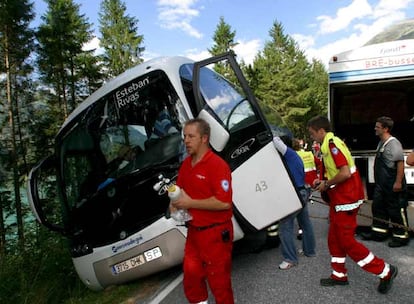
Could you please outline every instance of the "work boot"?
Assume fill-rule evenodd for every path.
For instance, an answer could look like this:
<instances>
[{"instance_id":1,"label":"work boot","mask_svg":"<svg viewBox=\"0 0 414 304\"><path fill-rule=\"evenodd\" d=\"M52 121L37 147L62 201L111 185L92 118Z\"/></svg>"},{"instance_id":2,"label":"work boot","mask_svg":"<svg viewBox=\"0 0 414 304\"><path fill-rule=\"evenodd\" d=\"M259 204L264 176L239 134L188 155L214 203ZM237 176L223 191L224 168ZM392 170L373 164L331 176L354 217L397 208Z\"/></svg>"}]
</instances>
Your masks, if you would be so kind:
<instances>
[{"instance_id":1,"label":"work boot","mask_svg":"<svg viewBox=\"0 0 414 304\"><path fill-rule=\"evenodd\" d=\"M349 285L349 283L347 279L345 280L336 280L330 277L328 278L324 278L320 279L320 285L328 287L338 285L342 286L345 285Z\"/></svg>"},{"instance_id":2,"label":"work boot","mask_svg":"<svg viewBox=\"0 0 414 304\"><path fill-rule=\"evenodd\" d=\"M396 266L390 265L390 273L388 276L388 278L380 279L380 282L377 289L379 293L385 294L391 289L393 282L398 273L398 269Z\"/></svg>"},{"instance_id":3,"label":"work boot","mask_svg":"<svg viewBox=\"0 0 414 304\"><path fill-rule=\"evenodd\" d=\"M392 239L388 244L389 247L394 248L405 246L408 244L408 240L402 240L396 239Z\"/></svg>"},{"instance_id":4,"label":"work boot","mask_svg":"<svg viewBox=\"0 0 414 304\"><path fill-rule=\"evenodd\" d=\"M363 240L370 240L378 242L382 242L387 239L387 236L383 237L384 236L378 236L378 235L371 232L361 232L360 235L361 236Z\"/></svg>"}]
</instances>

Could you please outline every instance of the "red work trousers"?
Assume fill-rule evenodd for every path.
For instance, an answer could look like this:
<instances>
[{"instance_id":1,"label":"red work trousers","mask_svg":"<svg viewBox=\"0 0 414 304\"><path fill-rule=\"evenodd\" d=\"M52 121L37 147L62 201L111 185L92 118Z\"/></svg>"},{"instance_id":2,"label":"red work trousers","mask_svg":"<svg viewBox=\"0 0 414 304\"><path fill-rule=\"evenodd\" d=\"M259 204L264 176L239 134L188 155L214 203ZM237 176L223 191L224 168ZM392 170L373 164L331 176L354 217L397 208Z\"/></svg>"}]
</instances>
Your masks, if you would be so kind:
<instances>
[{"instance_id":1,"label":"red work trousers","mask_svg":"<svg viewBox=\"0 0 414 304\"><path fill-rule=\"evenodd\" d=\"M328 237L328 245L331 256L331 266L333 271L331 277L334 279L343 281L347 280L347 270L345 266L345 260L347 255L354 261L364 270L380 277L386 277L389 267L385 267L385 262L381 259L372 254L372 252L361 243L355 239L355 230L357 226L356 218L359 208L349 211L342 211L336 212L334 207L330 206L330 223Z\"/></svg>"},{"instance_id":2,"label":"red work trousers","mask_svg":"<svg viewBox=\"0 0 414 304\"><path fill-rule=\"evenodd\" d=\"M185 249L185 253L183 266L184 270L184 277L183 282L185 295L190 303L197 303L208 299L207 281L217 304L233 304L234 302L231 280L232 251L233 243L233 229L232 222L230 221L204 230L197 230L197 228L189 226Z\"/></svg>"}]
</instances>

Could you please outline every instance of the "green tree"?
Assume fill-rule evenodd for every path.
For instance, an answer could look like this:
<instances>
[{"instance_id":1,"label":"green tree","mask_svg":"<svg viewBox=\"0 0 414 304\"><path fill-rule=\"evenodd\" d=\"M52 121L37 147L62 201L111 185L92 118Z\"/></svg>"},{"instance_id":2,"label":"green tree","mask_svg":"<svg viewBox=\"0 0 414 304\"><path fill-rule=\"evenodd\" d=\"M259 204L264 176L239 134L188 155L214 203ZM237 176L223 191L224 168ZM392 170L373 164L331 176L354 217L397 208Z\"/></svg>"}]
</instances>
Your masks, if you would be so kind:
<instances>
[{"instance_id":1,"label":"green tree","mask_svg":"<svg viewBox=\"0 0 414 304\"><path fill-rule=\"evenodd\" d=\"M319 60L313 58L311 65L311 82L312 94L314 105L311 112L308 114L312 115L309 118L319 114L323 115L327 115L328 99L328 84L329 78L328 73L323 63Z\"/></svg>"},{"instance_id":2,"label":"green tree","mask_svg":"<svg viewBox=\"0 0 414 304\"><path fill-rule=\"evenodd\" d=\"M27 61L33 48L33 32L29 25L33 18L33 4L25 0L3 0L0 4L0 52L2 60L0 67L2 73L6 75L5 84L5 90L2 94L8 105L2 107L7 110L7 126L2 124L1 134L3 145L9 152L10 169L13 173L12 181L14 192L14 202L16 214L17 228L17 233L20 246L24 249L24 234L22 206L20 188L21 190L21 178L26 172L25 167L22 171L21 163L25 163L25 157L22 131L20 127L20 111L23 101L24 91L31 68Z\"/></svg>"},{"instance_id":3,"label":"green tree","mask_svg":"<svg viewBox=\"0 0 414 304\"><path fill-rule=\"evenodd\" d=\"M84 51L76 56L75 60L78 74L79 76L77 80L77 93L79 98L83 99L87 97L102 86L104 77L102 64L99 63L99 56L96 56L93 54L95 50L91 50L89 51Z\"/></svg>"},{"instance_id":4,"label":"green tree","mask_svg":"<svg viewBox=\"0 0 414 304\"><path fill-rule=\"evenodd\" d=\"M224 17L221 16L218 24L213 36L214 45L208 50L212 56L216 56L222 54L231 50L238 44L234 41L236 34L236 30L232 31L231 26L225 22ZM235 77L233 74L231 69L223 63L217 63L214 67L215 71L229 79L230 81L234 81Z\"/></svg>"},{"instance_id":5,"label":"green tree","mask_svg":"<svg viewBox=\"0 0 414 304\"><path fill-rule=\"evenodd\" d=\"M321 69L322 65L311 65L308 61L304 53L298 46L294 39L284 33L284 29L281 23L275 21L269 33L271 40L266 43L262 52L257 55L255 59L252 67L248 67L247 71L249 80L252 85L256 95L262 103L280 114L285 122L295 135L302 137L305 135L305 118L316 112L320 111L321 93L314 88L314 84L321 84L325 72Z\"/></svg>"},{"instance_id":6,"label":"green tree","mask_svg":"<svg viewBox=\"0 0 414 304\"><path fill-rule=\"evenodd\" d=\"M126 14L126 7L123 1L117 0L102 0L101 7L99 14L99 28L102 36L100 42L101 47L105 50L102 58L106 69L107 77L110 78L118 75L130 68L142 62L141 53L145 50L141 45L143 42L143 35L138 35L138 20Z\"/></svg>"},{"instance_id":7,"label":"green tree","mask_svg":"<svg viewBox=\"0 0 414 304\"><path fill-rule=\"evenodd\" d=\"M85 76L82 72L82 66L79 66L80 57L87 56L87 52L83 51L82 48L92 37L91 25L88 21L84 14L80 14L79 10L80 6L71 0L47 0L48 10L41 18L42 22L38 29L37 35L38 43L38 58L37 63L41 78L46 85L51 87L55 93L57 104L62 114L61 120L65 119L70 111L75 108L79 102L77 91L81 79Z\"/></svg>"}]
</instances>

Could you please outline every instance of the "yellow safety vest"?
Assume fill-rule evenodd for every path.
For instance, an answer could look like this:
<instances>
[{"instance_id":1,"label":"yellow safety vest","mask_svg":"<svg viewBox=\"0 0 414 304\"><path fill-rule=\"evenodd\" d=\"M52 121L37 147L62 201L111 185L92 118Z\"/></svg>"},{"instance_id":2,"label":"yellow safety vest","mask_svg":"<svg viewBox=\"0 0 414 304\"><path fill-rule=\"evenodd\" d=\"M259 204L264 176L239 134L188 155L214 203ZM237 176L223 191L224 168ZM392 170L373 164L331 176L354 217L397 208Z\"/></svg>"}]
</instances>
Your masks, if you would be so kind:
<instances>
[{"instance_id":1,"label":"yellow safety vest","mask_svg":"<svg viewBox=\"0 0 414 304\"><path fill-rule=\"evenodd\" d=\"M316 165L314 160L314 156L312 152L310 151L298 150L300 151L296 151L297 153L301 158L304 164L304 171L306 172L315 171L316 169Z\"/></svg>"},{"instance_id":2,"label":"yellow safety vest","mask_svg":"<svg viewBox=\"0 0 414 304\"><path fill-rule=\"evenodd\" d=\"M325 137L321 146L321 151L323 156L323 160L325 169L325 174L328 179L332 178L340 171L337 168L329 148L329 144L331 141L336 145L336 149L340 150L345 157L347 161L350 170L352 174L356 172L356 168L351 154L345 143L339 138L335 136L332 132L328 132Z\"/></svg>"}]
</instances>

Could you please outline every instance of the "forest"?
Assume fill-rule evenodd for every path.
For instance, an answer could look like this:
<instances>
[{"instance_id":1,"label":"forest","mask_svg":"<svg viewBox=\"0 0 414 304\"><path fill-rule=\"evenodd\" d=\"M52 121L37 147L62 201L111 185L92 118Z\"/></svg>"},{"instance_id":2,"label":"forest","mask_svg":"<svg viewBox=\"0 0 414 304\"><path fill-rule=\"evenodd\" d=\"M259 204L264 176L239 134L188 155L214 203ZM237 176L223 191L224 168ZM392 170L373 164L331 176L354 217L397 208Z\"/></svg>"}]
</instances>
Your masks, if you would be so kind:
<instances>
[{"instance_id":1,"label":"forest","mask_svg":"<svg viewBox=\"0 0 414 304\"><path fill-rule=\"evenodd\" d=\"M82 12L82 7L71 0L47 0L47 10L36 29L31 27L34 15L33 3L28 0L1 0L0 5L0 136L1 140L0 155L0 303L113 303L107 293L104 297L87 289L77 277L64 238L38 224L29 207L26 195L27 178L31 168L53 151L55 135L66 118L81 102L107 81L143 61L145 33L140 32L139 16L130 16L123 0L102 0L100 4L99 19L100 46L104 52L98 55L92 50L84 50L83 46L93 38L94 29ZM315 59L309 61L294 39L285 33L284 26L275 19L268 32L264 46L256 55L253 63L238 62L260 104L278 112L294 135L306 139L305 124L309 118L318 114L327 114L327 100L328 76L324 64ZM207 51L213 56L232 50L237 43L237 31L220 16L215 31L211 34L213 45ZM141 286L135 284L118 288L113 294L120 298L125 297ZM216 66L216 71L225 75L225 66ZM58 199L51 194L50 200Z\"/></svg>"}]
</instances>

